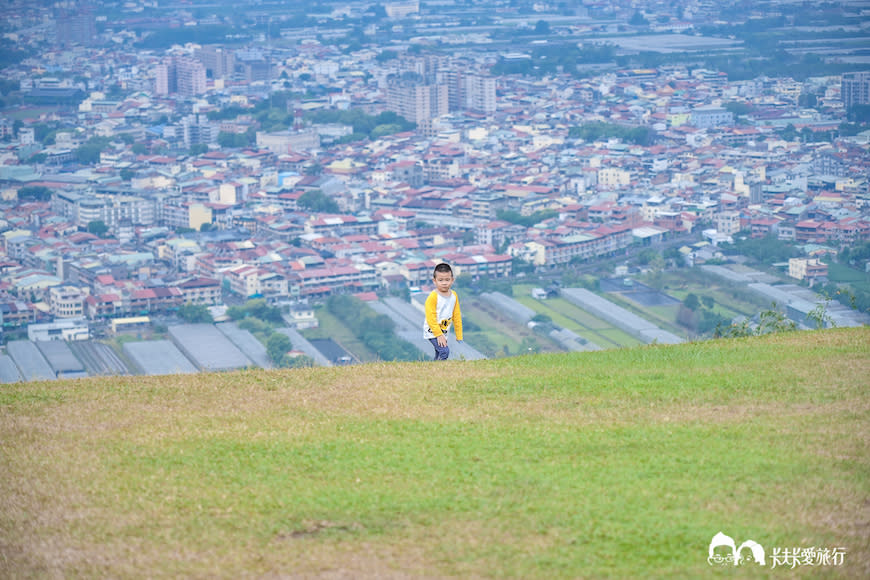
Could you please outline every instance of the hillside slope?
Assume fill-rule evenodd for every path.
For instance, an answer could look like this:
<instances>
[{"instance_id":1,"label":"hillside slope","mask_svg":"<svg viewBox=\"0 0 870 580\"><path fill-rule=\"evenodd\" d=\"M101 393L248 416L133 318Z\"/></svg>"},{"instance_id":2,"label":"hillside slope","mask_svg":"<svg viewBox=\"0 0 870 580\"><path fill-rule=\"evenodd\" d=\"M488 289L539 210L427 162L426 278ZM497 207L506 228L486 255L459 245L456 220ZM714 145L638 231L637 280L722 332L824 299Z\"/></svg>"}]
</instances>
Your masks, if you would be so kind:
<instances>
[{"instance_id":1,"label":"hillside slope","mask_svg":"<svg viewBox=\"0 0 870 580\"><path fill-rule=\"evenodd\" d=\"M724 565L707 561L711 538L721 531L740 543L751 538L766 549L765 565L741 563L741 576L870 578L870 328L855 328L582 353L534 355L493 360L374 364L344 367L151 377L120 377L5 385L0 397L0 577L322 577L326 578L473 577L559 578L708 577ZM785 558L781 549L799 547L813 556L804 563Z\"/></svg>"}]
</instances>

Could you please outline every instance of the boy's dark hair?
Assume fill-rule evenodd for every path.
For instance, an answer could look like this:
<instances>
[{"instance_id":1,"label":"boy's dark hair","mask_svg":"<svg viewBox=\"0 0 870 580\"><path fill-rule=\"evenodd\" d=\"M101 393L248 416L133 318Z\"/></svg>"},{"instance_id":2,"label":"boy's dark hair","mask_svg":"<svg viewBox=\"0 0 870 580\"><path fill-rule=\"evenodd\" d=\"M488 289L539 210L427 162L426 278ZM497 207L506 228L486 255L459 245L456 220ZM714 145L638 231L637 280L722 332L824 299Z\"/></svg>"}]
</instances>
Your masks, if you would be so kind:
<instances>
[{"instance_id":1,"label":"boy's dark hair","mask_svg":"<svg viewBox=\"0 0 870 580\"><path fill-rule=\"evenodd\" d=\"M435 266L433 273L433 279L438 272L444 273L449 273L452 277L453 273L451 266L447 263L440 263Z\"/></svg>"}]
</instances>

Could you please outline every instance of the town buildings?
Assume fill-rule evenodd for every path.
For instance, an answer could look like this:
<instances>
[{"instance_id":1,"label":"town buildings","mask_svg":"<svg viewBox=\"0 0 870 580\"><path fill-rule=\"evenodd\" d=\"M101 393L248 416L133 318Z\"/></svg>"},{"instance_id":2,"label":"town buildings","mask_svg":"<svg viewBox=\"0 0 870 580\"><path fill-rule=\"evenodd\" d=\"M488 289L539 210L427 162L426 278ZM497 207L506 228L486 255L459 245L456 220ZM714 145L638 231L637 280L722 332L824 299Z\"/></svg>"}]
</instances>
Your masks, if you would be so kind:
<instances>
[{"instance_id":1,"label":"town buildings","mask_svg":"<svg viewBox=\"0 0 870 580\"><path fill-rule=\"evenodd\" d=\"M336 292L391 291L427 283L433 264L445 259L469 276L510 277L517 263L552 271L672 238L696 239L712 229L719 240L744 232L837 249L870 239L870 157L867 133L816 141L810 137L838 128L850 106L867 103L867 72L828 75L799 82L789 77L729 81L723 72L678 64L642 68L612 67L583 76L564 70L543 76L492 73L497 61L521 67L548 39L487 49L494 36L440 37L459 46L448 56L423 34L409 34L396 46L375 42L357 46L275 22L276 36L241 47L217 44L172 45L161 50L136 49L151 33L136 19L103 28L99 45L85 40L93 12L55 14L59 34L41 55L4 68L3 76L29 98L63 104L46 113L27 105L1 112L0 310L5 325L80 316L96 319L171 311L186 302L217 306L227 293L286 302L319 299ZM426 24L417 17L427 8L416 2L387 3L388 22L368 25L372 38ZM350 111L372 117L391 111L416 124L415 131L371 126L367 135L339 115ZM580 13L552 35L607 31L628 9L621 7L600 24ZM646 131L650 139L604 133L586 137L581 129L600 126ZM184 10L167 16L180 26L198 26ZM318 23L366 15L349 8ZM24 11L10 24L23 27L39 14ZM699 5L687 10L699 23L709 8ZM692 20L681 20L669 29L692 30ZM817 95L815 108L805 106L801 94ZM97 157L85 158L89 144L102 147ZM800 277L821 276L810 264ZM315 122L314 113L331 113L327 122Z\"/></svg>"}]
</instances>

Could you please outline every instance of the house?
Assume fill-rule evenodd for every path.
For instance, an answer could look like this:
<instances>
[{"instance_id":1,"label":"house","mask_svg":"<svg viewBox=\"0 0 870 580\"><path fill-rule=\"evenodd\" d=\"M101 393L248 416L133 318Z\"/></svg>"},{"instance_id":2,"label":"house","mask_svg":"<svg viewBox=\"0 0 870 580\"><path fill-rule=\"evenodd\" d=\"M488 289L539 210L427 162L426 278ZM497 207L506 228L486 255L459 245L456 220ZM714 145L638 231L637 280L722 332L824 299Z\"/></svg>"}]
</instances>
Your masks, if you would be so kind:
<instances>
[{"instance_id":1,"label":"house","mask_svg":"<svg viewBox=\"0 0 870 580\"><path fill-rule=\"evenodd\" d=\"M205 277L195 277L177 283L176 286L181 292L183 303L214 305L220 304L222 300L221 284L217 279Z\"/></svg>"},{"instance_id":2,"label":"house","mask_svg":"<svg viewBox=\"0 0 870 580\"><path fill-rule=\"evenodd\" d=\"M827 282L828 270L828 266L817 259L789 258L788 272L789 276L801 280L807 280L811 286L819 282L823 283Z\"/></svg>"},{"instance_id":3,"label":"house","mask_svg":"<svg viewBox=\"0 0 870 580\"><path fill-rule=\"evenodd\" d=\"M316 328L320 325L315 315L314 308L307 303L295 303L289 308L288 316L292 322L292 326L298 330L310 328Z\"/></svg>"},{"instance_id":4,"label":"house","mask_svg":"<svg viewBox=\"0 0 870 580\"><path fill-rule=\"evenodd\" d=\"M106 294L90 295L85 298L85 314L91 319L102 317L110 317L123 310L123 302L119 294L107 293Z\"/></svg>"}]
</instances>

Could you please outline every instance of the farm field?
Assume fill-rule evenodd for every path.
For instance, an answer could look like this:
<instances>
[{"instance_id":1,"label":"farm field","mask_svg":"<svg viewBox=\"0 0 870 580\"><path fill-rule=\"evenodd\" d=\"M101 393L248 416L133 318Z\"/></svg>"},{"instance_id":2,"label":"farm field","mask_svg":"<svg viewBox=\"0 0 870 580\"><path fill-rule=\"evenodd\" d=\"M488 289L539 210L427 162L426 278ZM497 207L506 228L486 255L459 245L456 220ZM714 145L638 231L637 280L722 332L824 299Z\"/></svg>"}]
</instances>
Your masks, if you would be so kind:
<instances>
[{"instance_id":1,"label":"farm field","mask_svg":"<svg viewBox=\"0 0 870 580\"><path fill-rule=\"evenodd\" d=\"M307 339L331 339L337 342L345 349L351 352L361 362L372 362L377 360L377 356L343 324L334 316L330 313L326 307L321 305L315 308L315 313L319 323L318 328L306 329L299 332Z\"/></svg>"},{"instance_id":2,"label":"farm field","mask_svg":"<svg viewBox=\"0 0 870 580\"><path fill-rule=\"evenodd\" d=\"M556 352L560 350L559 346L548 338L536 333L527 327L510 319L498 311L495 306L475 296L461 297L464 318L469 319L478 330L465 330L466 340L476 348L490 357L506 356L527 353L530 348L539 352Z\"/></svg>"},{"instance_id":3,"label":"farm field","mask_svg":"<svg viewBox=\"0 0 870 580\"><path fill-rule=\"evenodd\" d=\"M699 297L706 296L711 296L724 315L733 317L738 316L750 317L762 310L769 307L762 299L751 294L747 289L733 286L728 284L721 279L698 270L689 271L677 270L664 273L664 291L678 299L683 300L690 292Z\"/></svg>"},{"instance_id":4,"label":"farm field","mask_svg":"<svg viewBox=\"0 0 870 580\"><path fill-rule=\"evenodd\" d=\"M640 340L596 317L582 309L561 298L550 298L543 300L538 300L531 297L532 286L519 285L514 287L514 299L537 312L549 316L554 323L575 332L585 339L603 348L613 348L635 346L642 344Z\"/></svg>"},{"instance_id":5,"label":"farm field","mask_svg":"<svg viewBox=\"0 0 870 580\"><path fill-rule=\"evenodd\" d=\"M848 283L856 287L870 292L870 273L860 271L850 267L835 262L828 264L828 277L831 282L841 282Z\"/></svg>"},{"instance_id":6,"label":"farm field","mask_svg":"<svg viewBox=\"0 0 870 580\"><path fill-rule=\"evenodd\" d=\"M655 306L647 306L640 304L629 297L618 293L607 293L603 295L606 299L651 322L660 328L681 337L686 337L686 331L676 321L678 306L669 306L665 307Z\"/></svg>"}]
</instances>

